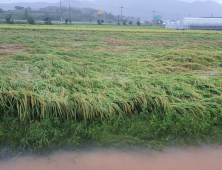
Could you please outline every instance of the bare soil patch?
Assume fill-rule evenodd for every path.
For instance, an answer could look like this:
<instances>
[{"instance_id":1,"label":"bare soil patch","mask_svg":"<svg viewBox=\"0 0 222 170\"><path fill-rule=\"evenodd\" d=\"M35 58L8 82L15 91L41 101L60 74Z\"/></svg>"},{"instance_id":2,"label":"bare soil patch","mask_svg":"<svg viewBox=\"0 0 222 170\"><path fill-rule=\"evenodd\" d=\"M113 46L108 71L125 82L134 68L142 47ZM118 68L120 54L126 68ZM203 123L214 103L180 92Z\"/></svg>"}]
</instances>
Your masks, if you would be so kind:
<instances>
[{"instance_id":1,"label":"bare soil patch","mask_svg":"<svg viewBox=\"0 0 222 170\"><path fill-rule=\"evenodd\" d=\"M10 45L0 46L0 50L7 51L11 51L9 52L13 51L13 52L17 51L21 51L25 49L23 45L19 44L12 44L14 45Z\"/></svg>"},{"instance_id":2,"label":"bare soil patch","mask_svg":"<svg viewBox=\"0 0 222 170\"><path fill-rule=\"evenodd\" d=\"M55 49L68 51L76 49L77 48L71 48L59 47L52 47Z\"/></svg>"},{"instance_id":3,"label":"bare soil patch","mask_svg":"<svg viewBox=\"0 0 222 170\"><path fill-rule=\"evenodd\" d=\"M66 45L79 46L83 45L83 44L77 41L61 41L59 42L55 42L55 45L61 44Z\"/></svg>"},{"instance_id":4,"label":"bare soil patch","mask_svg":"<svg viewBox=\"0 0 222 170\"><path fill-rule=\"evenodd\" d=\"M146 46L150 46L148 45L152 46L167 45L171 45L175 44L175 42L169 41L154 41L140 42L136 42L120 41L109 41L111 42L107 42L106 45L109 46L114 46L129 45L135 45Z\"/></svg>"},{"instance_id":5,"label":"bare soil patch","mask_svg":"<svg viewBox=\"0 0 222 170\"><path fill-rule=\"evenodd\" d=\"M220 41L213 41L199 40L188 40L190 41L183 43L186 45L192 45L205 44L218 45L222 45L222 42Z\"/></svg>"},{"instance_id":6,"label":"bare soil patch","mask_svg":"<svg viewBox=\"0 0 222 170\"><path fill-rule=\"evenodd\" d=\"M1 33L8 34L17 34L19 32L5 32L1 31Z\"/></svg>"},{"instance_id":7,"label":"bare soil patch","mask_svg":"<svg viewBox=\"0 0 222 170\"><path fill-rule=\"evenodd\" d=\"M7 51L0 51L0 56L3 55L13 55L14 53Z\"/></svg>"},{"instance_id":8,"label":"bare soil patch","mask_svg":"<svg viewBox=\"0 0 222 170\"><path fill-rule=\"evenodd\" d=\"M149 41L147 42L135 42L136 45L146 46L147 45L155 46L164 45L171 45L175 44L175 42L169 41Z\"/></svg>"},{"instance_id":9,"label":"bare soil patch","mask_svg":"<svg viewBox=\"0 0 222 170\"><path fill-rule=\"evenodd\" d=\"M112 48L110 49L89 49L87 50L96 51L109 52L129 52L133 50L124 49L120 49Z\"/></svg>"},{"instance_id":10,"label":"bare soil patch","mask_svg":"<svg viewBox=\"0 0 222 170\"><path fill-rule=\"evenodd\" d=\"M106 39L104 40L110 40L110 41L122 38L118 36L109 36L104 38Z\"/></svg>"},{"instance_id":11,"label":"bare soil patch","mask_svg":"<svg viewBox=\"0 0 222 170\"><path fill-rule=\"evenodd\" d=\"M94 38L94 36L86 35L68 35L68 37L81 38Z\"/></svg>"},{"instance_id":12,"label":"bare soil patch","mask_svg":"<svg viewBox=\"0 0 222 170\"><path fill-rule=\"evenodd\" d=\"M0 62L6 62L6 58L1 57L1 53L0 55Z\"/></svg>"},{"instance_id":13,"label":"bare soil patch","mask_svg":"<svg viewBox=\"0 0 222 170\"><path fill-rule=\"evenodd\" d=\"M132 43L125 41L110 41L105 44L108 46L116 46L125 45L129 45Z\"/></svg>"}]
</instances>

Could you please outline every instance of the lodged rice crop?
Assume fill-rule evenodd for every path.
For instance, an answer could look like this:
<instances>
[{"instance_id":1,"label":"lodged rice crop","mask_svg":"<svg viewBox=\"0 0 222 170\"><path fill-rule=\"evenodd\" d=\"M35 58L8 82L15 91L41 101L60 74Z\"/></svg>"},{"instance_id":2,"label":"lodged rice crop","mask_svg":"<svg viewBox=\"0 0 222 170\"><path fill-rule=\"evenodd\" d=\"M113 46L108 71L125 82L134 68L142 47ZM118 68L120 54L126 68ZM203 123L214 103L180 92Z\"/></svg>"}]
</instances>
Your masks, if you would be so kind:
<instances>
[{"instance_id":1,"label":"lodged rice crop","mask_svg":"<svg viewBox=\"0 0 222 170\"><path fill-rule=\"evenodd\" d=\"M217 32L197 31L175 31L160 29L114 27L99 28L91 26L85 29L80 26L71 27L55 26L51 27L41 26L0 26L0 110L1 116L8 115L16 116L23 122L57 117L63 119L90 119L97 117L104 119L117 115L131 115L138 114L145 110L150 114L154 114L163 117L168 113L187 115L191 114L198 117L203 117L207 114L211 114L216 118L221 114L222 94L222 51L222 34Z\"/></svg>"}]
</instances>

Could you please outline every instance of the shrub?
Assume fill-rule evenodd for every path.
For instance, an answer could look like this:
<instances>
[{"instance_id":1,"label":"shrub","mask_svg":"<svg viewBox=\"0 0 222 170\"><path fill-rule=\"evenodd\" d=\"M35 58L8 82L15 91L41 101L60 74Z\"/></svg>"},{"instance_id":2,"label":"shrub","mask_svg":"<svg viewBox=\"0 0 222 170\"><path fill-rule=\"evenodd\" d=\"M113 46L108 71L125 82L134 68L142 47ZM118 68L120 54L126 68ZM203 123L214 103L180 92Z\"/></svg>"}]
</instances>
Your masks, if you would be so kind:
<instances>
[{"instance_id":1,"label":"shrub","mask_svg":"<svg viewBox=\"0 0 222 170\"><path fill-rule=\"evenodd\" d=\"M129 21L129 24L132 25L133 23L133 21Z\"/></svg>"},{"instance_id":2,"label":"shrub","mask_svg":"<svg viewBox=\"0 0 222 170\"><path fill-rule=\"evenodd\" d=\"M29 16L27 20L28 23L31 24L35 24L35 19L31 16Z\"/></svg>"},{"instance_id":3,"label":"shrub","mask_svg":"<svg viewBox=\"0 0 222 170\"><path fill-rule=\"evenodd\" d=\"M123 21L123 25L126 25L126 21Z\"/></svg>"},{"instance_id":4,"label":"shrub","mask_svg":"<svg viewBox=\"0 0 222 170\"><path fill-rule=\"evenodd\" d=\"M13 24L13 20L11 20L11 16L9 15L8 14L5 18L6 22L9 24Z\"/></svg>"},{"instance_id":5,"label":"shrub","mask_svg":"<svg viewBox=\"0 0 222 170\"><path fill-rule=\"evenodd\" d=\"M100 20L97 20L97 24L100 25L102 24Z\"/></svg>"},{"instance_id":6,"label":"shrub","mask_svg":"<svg viewBox=\"0 0 222 170\"><path fill-rule=\"evenodd\" d=\"M52 25L51 19L47 17L45 19L44 17L45 24L48 25Z\"/></svg>"},{"instance_id":7,"label":"shrub","mask_svg":"<svg viewBox=\"0 0 222 170\"><path fill-rule=\"evenodd\" d=\"M104 23L104 20L101 20L101 23Z\"/></svg>"},{"instance_id":8,"label":"shrub","mask_svg":"<svg viewBox=\"0 0 222 170\"><path fill-rule=\"evenodd\" d=\"M140 26L140 21L139 22L138 20L137 25Z\"/></svg>"},{"instance_id":9,"label":"shrub","mask_svg":"<svg viewBox=\"0 0 222 170\"><path fill-rule=\"evenodd\" d=\"M120 25L120 22L118 20L118 25Z\"/></svg>"},{"instance_id":10,"label":"shrub","mask_svg":"<svg viewBox=\"0 0 222 170\"><path fill-rule=\"evenodd\" d=\"M69 20L67 19L65 19L65 23L67 24Z\"/></svg>"}]
</instances>

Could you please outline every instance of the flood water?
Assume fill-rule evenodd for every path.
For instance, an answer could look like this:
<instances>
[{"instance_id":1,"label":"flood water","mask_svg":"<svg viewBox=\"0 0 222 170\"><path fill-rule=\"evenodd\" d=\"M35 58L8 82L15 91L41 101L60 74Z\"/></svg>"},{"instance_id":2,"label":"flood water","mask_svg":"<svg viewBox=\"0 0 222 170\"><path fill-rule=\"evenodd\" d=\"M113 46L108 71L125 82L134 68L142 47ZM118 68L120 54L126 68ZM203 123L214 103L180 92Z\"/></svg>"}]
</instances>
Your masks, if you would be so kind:
<instances>
[{"instance_id":1,"label":"flood water","mask_svg":"<svg viewBox=\"0 0 222 170\"><path fill-rule=\"evenodd\" d=\"M14 159L10 161L0 162L0 169L3 170L222 170L222 148L209 148L205 149L195 148L177 149L169 148L161 152L154 151L140 152L131 152L133 151L122 152L107 150L100 150L88 152L67 152L57 153L48 157L39 157L35 156L29 157L22 157Z\"/></svg>"}]
</instances>

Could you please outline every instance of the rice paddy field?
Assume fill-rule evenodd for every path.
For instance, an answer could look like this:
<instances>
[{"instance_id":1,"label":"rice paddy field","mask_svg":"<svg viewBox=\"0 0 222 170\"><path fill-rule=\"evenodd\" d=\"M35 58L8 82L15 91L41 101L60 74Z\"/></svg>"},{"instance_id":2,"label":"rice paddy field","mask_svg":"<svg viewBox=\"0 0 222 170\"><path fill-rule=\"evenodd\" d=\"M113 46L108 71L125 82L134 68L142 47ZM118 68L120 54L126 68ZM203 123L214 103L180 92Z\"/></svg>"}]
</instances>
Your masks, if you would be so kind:
<instances>
[{"instance_id":1,"label":"rice paddy field","mask_svg":"<svg viewBox=\"0 0 222 170\"><path fill-rule=\"evenodd\" d=\"M70 145L74 147L92 143L102 146L110 146L143 145L156 148L168 145L197 145L205 143L215 143L220 144L222 140L222 52L222 32L210 31L188 31L170 30L159 27L77 25L71 26L54 26L0 25L0 143L2 147L37 149L59 146Z\"/></svg>"}]
</instances>

